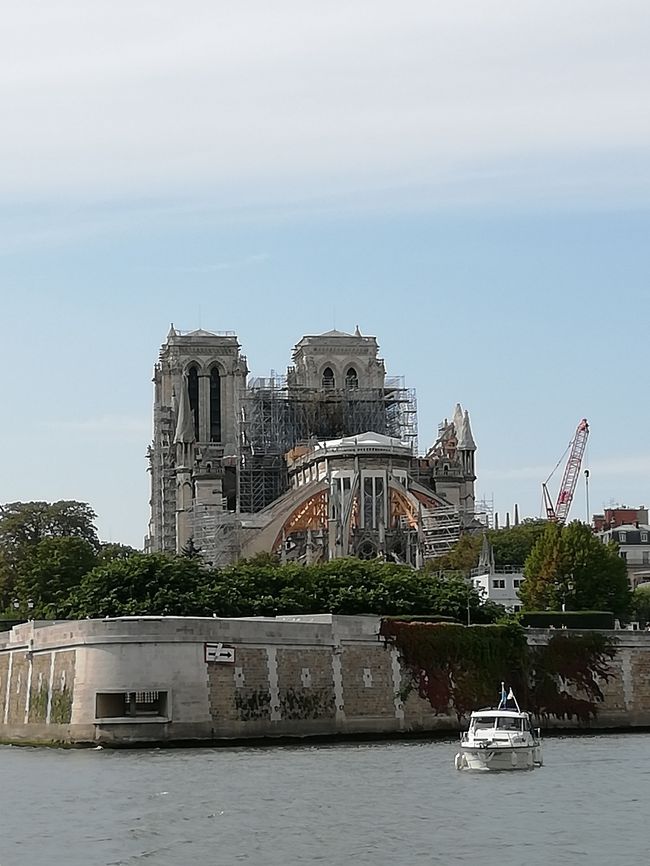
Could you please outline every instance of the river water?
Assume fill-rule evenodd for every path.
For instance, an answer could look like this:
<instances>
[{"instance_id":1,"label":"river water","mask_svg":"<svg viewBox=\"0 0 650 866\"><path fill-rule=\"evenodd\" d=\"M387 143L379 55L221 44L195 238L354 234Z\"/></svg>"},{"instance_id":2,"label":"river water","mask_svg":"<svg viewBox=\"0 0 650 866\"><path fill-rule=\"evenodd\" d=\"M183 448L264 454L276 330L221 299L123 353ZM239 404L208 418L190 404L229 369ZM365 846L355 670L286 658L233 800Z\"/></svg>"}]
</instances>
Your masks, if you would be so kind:
<instances>
[{"instance_id":1,"label":"river water","mask_svg":"<svg viewBox=\"0 0 650 866\"><path fill-rule=\"evenodd\" d=\"M73 751L0 746L0 865L14 866L208 866L320 864L324 866L410 866L414 864L476 864L496 866L552 864L625 866L650 860L650 830L644 817L650 784L650 734L557 737L545 740L545 766L530 772L474 774L454 770L455 741L413 741L285 747L116 751L106 750Z\"/></svg>"}]
</instances>

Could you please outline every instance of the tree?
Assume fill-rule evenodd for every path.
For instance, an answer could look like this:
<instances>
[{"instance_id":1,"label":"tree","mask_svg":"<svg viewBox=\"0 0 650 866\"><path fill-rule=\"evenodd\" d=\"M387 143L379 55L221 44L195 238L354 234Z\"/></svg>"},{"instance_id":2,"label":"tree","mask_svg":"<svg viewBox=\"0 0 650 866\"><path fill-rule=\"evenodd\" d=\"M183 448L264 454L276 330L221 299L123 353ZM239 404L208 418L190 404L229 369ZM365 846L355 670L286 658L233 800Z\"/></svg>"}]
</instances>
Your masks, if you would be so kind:
<instances>
[{"instance_id":1,"label":"tree","mask_svg":"<svg viewBox=\"0 0 650 866\"><path fill-rule=\"evenodd\" d=\"M488 533L488 537L492 545L496 567L511 566L523 566L532 549L545 530L548 521L536 519L525 519L519 524L506 529L493 530Z\"/></svg>"},{"instance_id":2,"label":"tree","mask_svg":"<svg viewBox=\"0 0 650 866\"><path fill-rule=\"evenodd\" d=\"M80 583L84 575L96 565L97 555L95 548L88 540L76 537L55 537L43 539L31 548L30 553L18 563L12 603L12 608L23 613L29 612L35 618L45 618L55 615L63 605L70 592Z\"/></svg>"},{"instance_id":3,"label":"tree","mask_svg":"<svg viewBox=\"0 0 650 866\"><path fill-rule=\"evenodd\" d=\"M632 612L635 619L643 623L650 623L650 583L640 584L635 588L632 594Z\"/></svg>"},{"instance_id":4,"label":"tree","mask_svg":"<svg viewBox=\"0 0 650 866\"><path fill-rule=\"evenodd\" d=\"M73 618L138 615L204 615L206 611L203 595L207 578L205 571L197 560L186 557L169 555L160 553L146 554L137 552L125 558L120 558L98 565L83 576L78 586L74 587L67 598L58 608L58 615Z\"/></svg>"},{"instance_id":5,"label":"tree","mask_svg":"<svg viewBox=\"0 0 650 866\"><path fill-rule=\"evenodd\" d=\"M466 620L468 604L472 622L493 622L503 611L498 606L482 604L477 591L459 574L432 574L397 564L346 559L309 566L294 564L281 565L270 557L260 557L221 569L207 569L193 557L135 553L126 559L99 565L82 578L80 586L71 591L64 613L77 617L131 615L215 615L223 617L329 613L343 614L412 615L435 614Z\"/></svg>"},{"instance_id":6,"label":"tree","mask_svg":"<svg viewBox=\"0 0 650 866\"><path fill-rule=\"evenodd\" d=\"M630 595L625 564L618 554L618 547L615 543L604 544L592 533L589 527L577 520L563 527L555 523L548 523L525 563L524 574L525 579L520 589L520 597L526 609L559 610L564 604L568 610L609 610L619 616L627 615L630 605Z\"/></svg>"},{"instance_id":7,"label":"tree","mask_svg":"<svg viewBox=\"0 0 650 866\"><path fill-rule=\"evenodd\" d=\"M97 558L97 564L104 564L119 559L126 559L139 551L128 545L110 542L111 543L101 543Z\"/></svg>"},{"instance_id":8,"label":"tree","mask_svg":"<svg viewBox=\"0 0 650 866\"><path fill-rule=\"evenodd\" d=\"M72 538L83 540L95 550L100 547L95 525L96 515L88 504L75 501L59 501L52 503L36 501L32 502L15 502L0 506L0 608L6 609L12 602L16 592L16 583L21 572L25 574L29 569L28 561L34 554L41 542L47 539Z\"/></svg>"}]
</instances>

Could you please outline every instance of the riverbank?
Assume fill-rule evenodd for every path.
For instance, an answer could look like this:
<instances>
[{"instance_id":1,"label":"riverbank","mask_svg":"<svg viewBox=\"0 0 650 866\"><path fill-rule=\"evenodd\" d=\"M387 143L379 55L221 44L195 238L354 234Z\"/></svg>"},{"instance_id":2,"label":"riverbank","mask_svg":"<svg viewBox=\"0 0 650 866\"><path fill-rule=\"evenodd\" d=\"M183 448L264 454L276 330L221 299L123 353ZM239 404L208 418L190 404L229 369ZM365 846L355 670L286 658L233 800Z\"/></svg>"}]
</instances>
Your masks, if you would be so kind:
<instances>
[{"instance_id":1,"label":"riverbank","mask_svg":"<svg viewBox=\"0 0 650 866\"><path fill-rule=\"evenodd\" d=\"M452 736L463 727L451 703L441 712L414 682L398 646L382 637L379 617L320 616L243 619L147 617L22 624L0 636L0 742L74 746L116 746L279 743L359 739ZM602 696L591 720L551 716L540 720L545 729L621 730L650 727L650 633L611 632L617 648L599 685ZM571 633L528 629L525 636L530 647L539 647Z\"/></svg>"}]
</instances>

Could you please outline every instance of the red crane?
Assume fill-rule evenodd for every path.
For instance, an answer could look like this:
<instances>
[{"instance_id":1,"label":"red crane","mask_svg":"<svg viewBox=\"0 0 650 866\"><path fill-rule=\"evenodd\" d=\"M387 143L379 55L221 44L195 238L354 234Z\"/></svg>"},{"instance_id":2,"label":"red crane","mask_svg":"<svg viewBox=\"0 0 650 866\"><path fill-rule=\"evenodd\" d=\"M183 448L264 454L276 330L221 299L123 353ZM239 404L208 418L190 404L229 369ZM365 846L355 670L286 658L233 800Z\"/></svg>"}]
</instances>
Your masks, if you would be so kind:
<instances>
[{"instance_id":1,"label":"red crane","mask_svg":"<svg viewBox=\"0 0 650 866\"><path fill-rule=\"evenodd\" d=\"M582 419L578 426L574 437L569 446L570 454L566 464L556 503L553 505L547 486L551 476L542 484L544 503L548 520L562 525L566 522L576 487L589 433L589 426L586 419Z\"/></svg>"}]
</instances>

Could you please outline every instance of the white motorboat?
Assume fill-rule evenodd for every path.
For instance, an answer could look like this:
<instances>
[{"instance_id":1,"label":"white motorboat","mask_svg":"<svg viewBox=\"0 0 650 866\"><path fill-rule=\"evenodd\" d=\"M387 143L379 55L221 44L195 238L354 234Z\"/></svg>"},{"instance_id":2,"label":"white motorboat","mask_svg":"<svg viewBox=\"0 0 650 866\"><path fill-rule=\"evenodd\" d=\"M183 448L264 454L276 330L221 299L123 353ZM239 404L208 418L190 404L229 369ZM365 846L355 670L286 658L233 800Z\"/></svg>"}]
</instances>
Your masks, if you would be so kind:
<instances>
[{"instance_id":1,"label":"white motorboat","mask_svg":"<svg viewBox=\"0 0 650 866\"><path fill-rule=\"evenodd\" d=\"M471 713L469 730L461 735L460 750L455 757L455 765L457 769L485 770L503 770L532 769L536 766L542 766L543 760L540 731L532 727L530 713L521 710L511 689L507 695L502 683L501 699L497 708L480 709Z\"/></svg>"}]
</instances>

